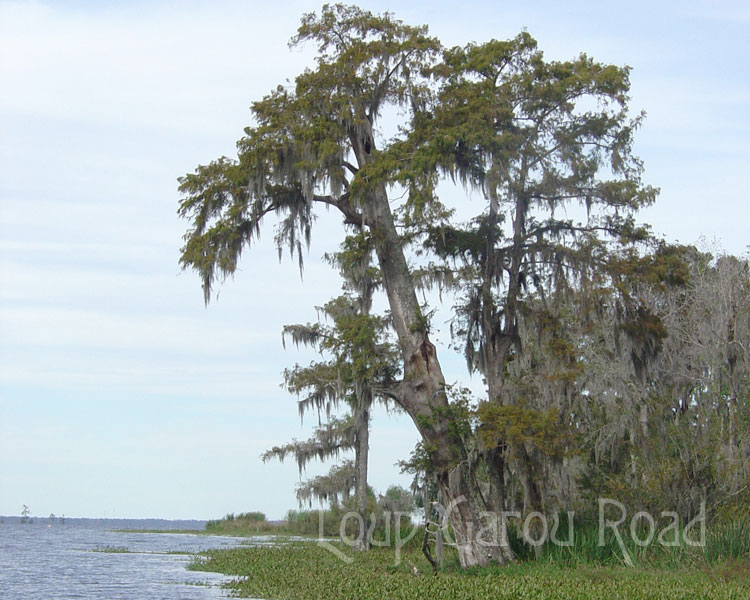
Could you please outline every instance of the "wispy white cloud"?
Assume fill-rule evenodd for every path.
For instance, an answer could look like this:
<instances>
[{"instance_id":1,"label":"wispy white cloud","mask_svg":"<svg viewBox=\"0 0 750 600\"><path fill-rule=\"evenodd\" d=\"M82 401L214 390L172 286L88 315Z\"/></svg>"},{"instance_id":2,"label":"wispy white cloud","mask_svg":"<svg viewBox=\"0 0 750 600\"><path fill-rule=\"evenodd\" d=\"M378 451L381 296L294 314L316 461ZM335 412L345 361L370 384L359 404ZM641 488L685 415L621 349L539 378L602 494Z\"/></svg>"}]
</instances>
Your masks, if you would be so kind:
<instances>
[{"instance_id":1,"label":"wispy white cloud","mask_svg":"<svg viewBox=\"0 0 750 600\"><path fill-rule=\"evenodd\" d=\"M96 11L66 10L63 6L21 2L0 4L0 52L5 58L0 65L0 79L15 93L1 95L0 108L10 112L79 120L106 126L109 122L139 127L210 130L225 118L227 108L240 100L246 108L249 90L265 92L275 86L279 75L293 75L310 57L286 51L285 42L295 25L296 16L281 17L276 11L250 11L240 3L195 4L187 10L176 10L164 2Z\"/></svg>"},{"instance_id":2,"label":"wispy white cloud","mask_svg":"<svg viewBox=\"0 0 750 600\"><path fill-rule=\"evenodd\" d=\"M6 342L16 347L41 345L71 349L84 348L95 351L140 349L144 351L173 352L188 352L194 348L205 354L224 353L231 354L250 347L254 344L278 341L278 332L265 331L260 327L253 331L240 331L230 323L201 324L194 319L163 314L145 314L129 315L115 314L89 308L75 309L33 308L0 308L0 320L3 324L3 335Z\"/></svg>"}]
</instances>

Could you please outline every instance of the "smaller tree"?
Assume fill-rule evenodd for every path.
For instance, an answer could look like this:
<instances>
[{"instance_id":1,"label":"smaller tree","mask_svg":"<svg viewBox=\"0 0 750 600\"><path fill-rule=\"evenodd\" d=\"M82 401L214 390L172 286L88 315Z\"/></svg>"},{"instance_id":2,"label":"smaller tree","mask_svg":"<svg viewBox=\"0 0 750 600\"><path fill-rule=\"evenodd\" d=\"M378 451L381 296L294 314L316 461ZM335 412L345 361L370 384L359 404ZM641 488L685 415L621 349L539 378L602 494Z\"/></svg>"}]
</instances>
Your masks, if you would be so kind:
<instances>
[{"instance_id":1,"label":"smaller tree","mask_svg":"<svg viewBox=\"0 0 750 600\"><path fill-rule=\"evenodd\" d=\"M302 367L298 365L284 373L287 389L303 397L298 403L301 418L307 410L325 411L329 421L319 426L311 438L302 442L296 440L268 451L261 457L266 461L275 458L282 460L293 453L301 472L312 459L324 460L339 456L340 452L354 449L355 455L354 464L335 467L328 476L317 477L299 486L297 492L299 500L338 498L339 493L347 496L351 486L355 487L356 504L363 521L367 523L367 482L370 412L374 400L387 401L392 393L391 388L399 371L397 350L388 339L389 319L370 314L373 294L379 280L378 270L372 266L369 242L364 235L348 237L340 252L326 258L338 268L344 280L344 294L318 310L333 324L288 325L284 328L283 339L291 338L296 345L303 344L316 348L330 359ZM349 414L342 419L331 418L331 410L341 404L348 406ZM367 540L361 537L361 549L367 549ZM353 477L349 477L350 468L354 469Z\"/></svg>"}]
</instances>

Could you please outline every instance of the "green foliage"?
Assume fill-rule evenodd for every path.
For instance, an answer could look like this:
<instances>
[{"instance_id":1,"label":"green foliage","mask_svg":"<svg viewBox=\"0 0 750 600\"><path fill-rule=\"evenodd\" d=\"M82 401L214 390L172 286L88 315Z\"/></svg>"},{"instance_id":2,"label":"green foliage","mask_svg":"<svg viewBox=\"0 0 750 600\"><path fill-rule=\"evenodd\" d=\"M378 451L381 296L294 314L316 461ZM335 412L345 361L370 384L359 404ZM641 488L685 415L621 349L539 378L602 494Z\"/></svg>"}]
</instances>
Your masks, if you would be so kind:
<instances>
[{"instance_id":1,"label":"green foliage","mask_svg":"<svg viewBox=\"0 0 750 600\"><path fill-rule=\"evenodd\" d=\"M381 505L383 509L392 512L397 512L410 513L415 507L415 500L413 494L409 491L397 485L391 485L381 498Z\"/></svg>"},{"instance_id":2,"label":"green foliage","mask_svg":"<svg viewBox=\"0 0 750 600\"><path fill-rule=\"evenodd\" d=\"M747 560L750 556L750 519L735 519L723 524L719 524L708 533L704 550L704 554L706 561L713 564L730 558Z\"/></svg>"},{"instance_id":3,"label":"green foliage","mask_svg":"<svg viewBox=\"0 0 750 600\"><path fill-rule=\"evenodd\" d=\"M355 7L325 5L320 14L306 14L292 44L317 43L319 52L316 68L298 75L292 90L281 86L251 107L256 126L245 128L245 136L238 143L238 159L221 158L180 179L181 205L178 213L191 221L180 260L183 267L195 269L201 275L206 301L209 301L215 278L234 273L243 249L259 236L261 222L271 213L280 217L276 238L280 253L285 246L302 263L303 243L309 243L313 218L312 203L338 207L349 224L363 224L360 208L364 196L373 185L383 185L379 173L390 171L377 164L378 152L372 130L385 105L403 105L421 95L423 72L439 49L439 43L426 36L426 27L408 27L388 14L378 16ZM358 159L357 167L349 162L352 152Z\"/></svg>"},{"instance_id":4,"label":"green foliage","mask_svg":"<svg viewBox=\"0 0 750 600\"><path fill-rule=\"evenodd\" d=\"M287 512L284 519L283 530L287 533L298 535L306 535L319 536L322 530L322 535L330 537L338 537L340 532L340 524L344 511L339 505L334 505L329 508L321 511L317 510L291 510Z\"/></svg>"},{"instance_id":5,"label":"green foliage","mask_svg":"<svg viewBox=\"0 0 750 600\"><path fill-rule=\"evenodd\" d=\"M260 512L245 512L236 515L232 513L225 515L221 520L210 520L206 523L205 530L211 533L229 533L247 531L257 532L261 530L269 527L264 513Z\"/></svg>"},{"instance_id":6,"label":"green foliage","mask_svg":"<svg viewBox=\"0 0 750 600\"><path fill-rule=\"evenodd\" d=\"M329 502L335 505L343 498L344 502L348 500L356 482L356 472L354 464L351 460L347 460L332 466L327 474L317 476L299 483L296 488L296 495L300 504L307 503L311 506L314 500Z\"/></svg>"},{"instance_id":7,"label":"green foliage","mask_svg":"<svg viewBox=\"0 0 750 600\"><path fill-rule=\"evenodd\" d=\"M379 284L378 271L372 264L372 248L365 235L347 236L340 252L326 257L330 262L338 267L344 281L345 293L320 307L317 311L332 324L319 323L303 325L288 325L283 328L282 340L290 339L297 345L307 345L317 349L328 360L315 362L306 367L296 366L284 373L287 390L303 396L299 404L300 416L308 409L325 410L329 416L332 408L342 402L359 407L363 389L370 389L375 397L386 400L387 396L383 394L395 381L400 372L398 350L389 337L389 319L370 314L373 292Z\"/></svg>"},{"instance_id":8,"label":"green foliage","mask_svg":"<svg viewBox=\"0 0 750 600\"><path fill-rule=\"evenodd\" d=\"M412 491L420 490L429 481L433 479L434 475L434 470L432 462L423 442L418 442L408 458L398 461L398 465L401 473L409 474L413 476ZM422 501L420 497L418 501Z\"/></svg>"},{"instance_id":9,"label":"green foliage","mask_svg":"<svg viewBox=\"0 0 750 600\"><path fill-rule=\"evenodd\" d=\"M529 443L549 457L560 458L571 453L570 446L575 434L565 426L561 426L558 413L551 409L545 411L512 405L506 406L490 403L481 403L476 411L479 421L478 431L479 437L485 447L493 448L503 443Z\"/></svg>"},{"instance_id":10,"label":"green foliage","mask_svg":"<svg viewBox=\"0 0 750 600\"><path fill-rule=\"evenodd\" d=\"M449 599L525 599L554 598L558 600L608 600L615 597L625 600L701 600L705 598L732 600L746 597L750 591L747 562L736 566L730 575L726 575L729 562L704 570L649 568L630 569L586 563L573 567L544 562L522 564L504 569L491 568L473 569L459 573L453 570L433 575L429 564L417 549L405 552L400 565L394 566L394 549L377 549L367 553L348 553L353 562L349 565L323 548L310 544L287 545L273 548L249 548L208 552L206 559L194 562L191 569L217 571L235 577L228 585L232 592L241 596L275 599L294 598L300 600L336 599L379 600L383 598L409 600L422 598Z\"/></svg>"},{"instance_id":11,"label":"green foliage","mask_svg":"<svg viewBox=\"0 0 750 600\"><path fill-rule=\"evenodd\" d=\"M368 489L367 509L367 527L375 541L395 538L395 512L402 513L400 523L401 535L415 527L409 516L414 507L414 499L411 493L397 486L390 486L384 495L376 498L372 489ZM347 514L350 514L356 510L355 499L351 497L341 502L334 502L327 509L311 510L292 510L288 511L283 522L278 526L278 530L286 533L298 535L321 535L337 538L341 535L341 524ZM345 525L345 534L354 539L359 533L359 525L356 519L347 519ZM386 518L387 512L392 514Z\"/></svg>"},{"instance_id":12,"label":"green foliage","mask_svg":"<svg viewBox=\"0 0 750 600\"><path fill-rule=\"evenodd\" d=\"M662 291L672 288L685 286L690 279L690 263L694 258L695 249L689 247L662 243L658 245L654 252L646 255L639 255L632 249L611 257L608 269L620 284L622 291L628 291L635 284L643 284Z\"/></svg>"}]
</instances>

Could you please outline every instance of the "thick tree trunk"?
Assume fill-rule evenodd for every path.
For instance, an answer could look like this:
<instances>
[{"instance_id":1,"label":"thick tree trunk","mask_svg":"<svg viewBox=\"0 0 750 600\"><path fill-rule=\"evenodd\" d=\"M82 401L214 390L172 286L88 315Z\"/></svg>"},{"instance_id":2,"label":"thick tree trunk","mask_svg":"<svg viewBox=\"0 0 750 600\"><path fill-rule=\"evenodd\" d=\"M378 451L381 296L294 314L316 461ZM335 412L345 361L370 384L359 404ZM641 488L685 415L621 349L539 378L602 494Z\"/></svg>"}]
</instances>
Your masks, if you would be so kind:
<instances>
[{"instance_id":1,"label":"thick tree trunk","mask_svg":"<svg viewBox=\"0 0 750 600\"><path fill-rule=\"evenodd\" d=\"M488 474L490 488L488 502L489 509L494 512L499 514L505 510L505 499L506 495L505 484L505 467L504 446L499 446L488 450L484 454L484 458Z\"/></svg>"},{"instance_id":2,"label":"thick tree trunk","mask_svg":"<svg viewBox=\"0 0 750 600\"><path fill-rule=\"evenodd\" d=\"M460 562L463 567L481 565L495 564L504 565L515 560L515 556L509 544L503 522L504 516L502 511L493 511L487 501L482 495L469 461L464 461L449 472L440 474L438 480L445 501L454 535Z\"/></svg>"}]
</instances>

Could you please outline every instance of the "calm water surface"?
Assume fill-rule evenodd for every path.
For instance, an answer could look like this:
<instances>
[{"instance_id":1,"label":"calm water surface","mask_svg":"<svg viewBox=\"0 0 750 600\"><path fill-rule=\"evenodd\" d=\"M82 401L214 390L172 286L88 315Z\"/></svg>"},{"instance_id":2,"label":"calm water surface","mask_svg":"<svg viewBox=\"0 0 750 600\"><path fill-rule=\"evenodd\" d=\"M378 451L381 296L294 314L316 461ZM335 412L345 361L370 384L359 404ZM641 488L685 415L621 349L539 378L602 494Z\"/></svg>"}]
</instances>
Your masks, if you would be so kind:
<instances>
[{"instance_id":1,"label":"calm water surface","mask_svg":"<svg viewBox=\"0 0 750 600\"><path fill-rule=\"evenodd\" d=\"M226 579L218 574L186 571L186 566L192 560L189 554L212 548L226 548L248 543L248 539L184 534L151 534L111 531L112 525L93 521L48 524L45 519L39 519L32 524L0 523L0 597L4 600L67 600L71 599L114 600L172 600L213 599L225 597L220 586ZM139 526L136 521L117 526L134 528ZM112 549L127 549L127 552L111 552Z\"/></svg>"}]
</instances>

